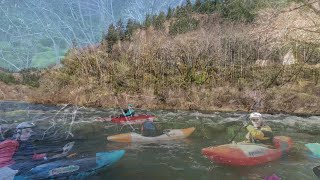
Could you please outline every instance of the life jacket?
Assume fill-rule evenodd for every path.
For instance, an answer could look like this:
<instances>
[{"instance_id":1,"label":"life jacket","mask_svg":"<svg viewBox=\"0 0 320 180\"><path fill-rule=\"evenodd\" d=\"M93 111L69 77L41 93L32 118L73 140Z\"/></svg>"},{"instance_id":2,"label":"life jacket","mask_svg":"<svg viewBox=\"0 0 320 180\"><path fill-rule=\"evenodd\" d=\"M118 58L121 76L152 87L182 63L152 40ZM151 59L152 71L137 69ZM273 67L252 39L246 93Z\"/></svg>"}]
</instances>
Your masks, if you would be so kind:
<instances>
[{"instance_id":1,"label":"life jacket","mask_svg":"<svg viewBox=\"0 0 320 180\"><path fill-rule=\"evenodd\" d=\"M8 166L13 164L16 162L13 159L13 155L14 155L16 150L18 149L19 145L19 143L15 140L6 140L0 143L0 168Z\"/></svg>"},{"instance_id":2,"label":"life jacket","mask_svg":"<svg viewBox=\"0 0 320 180\"><path fill-rule=\"evenodd\" d=\"M257 138L259 137L252 137L251 135L250 142L253 143L259 143L273 145L273 136L274 138L271 128L268 126L264 125L256 129L256 131L261 131L263 133L263 137Z\"/></svg>"}]
</instances>

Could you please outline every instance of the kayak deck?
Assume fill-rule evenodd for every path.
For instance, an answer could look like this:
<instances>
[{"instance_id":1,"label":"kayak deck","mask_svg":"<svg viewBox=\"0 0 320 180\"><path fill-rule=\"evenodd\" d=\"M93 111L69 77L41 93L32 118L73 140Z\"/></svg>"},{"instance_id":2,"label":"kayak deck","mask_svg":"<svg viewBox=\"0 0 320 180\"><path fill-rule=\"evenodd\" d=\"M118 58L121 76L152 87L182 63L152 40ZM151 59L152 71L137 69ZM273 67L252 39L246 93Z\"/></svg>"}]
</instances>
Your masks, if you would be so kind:
<instances>
[{"instance_id":1,"label":"kayak deck","mask_svg":"<svg viewBox=\"0 0 320 180\"><path fill-rule=\"evenodd\" d=\"M162 141L173 140L182 139L187 137L191 135L195 130L194 126L190 128L182 129L173 129L159 136L153 137L147 137L140 135L142 134L132 133L119 134L117 135L109 136L106 138L110 141L119 142L127 142L125 143L134 142L151 142Z\"/></svg>"},{"instance_id":2,"label":"kayak deck","mask_svg":"<svg viewBox=\"0 0 320 180\"><path fill-rule=\"evenodd\" d=\"M292 142L291 138L283 136L275 136L274 139L274 148L269 148L263 145L255 144L249 144L251 143L243 144L240 143L236 144L227 144L223 145L204 148L202 150L202 154L211 160L219 164L234 166L250 166L257 165L272 161L278 159L286 152L290 150L292 146Z\"/></svg>"},{"instance_id":3,"label":"kayak deck","mask_svg":"<svg viewBox=\"0 0 320 180\"><path fill-rule=\"evenodd\" d=\"M122 117L111 118L111 122L115 123L124 124L128 123L133 124L140 124L142 123L149 118L151 118L152 122L155 117L156 116L148 115L138 115L134 116Z\"/></svg>"},{"instance_id":4,"label":"kayak deck","mask_svg":"<svg viewBox=\"0 0 320 180\"><path fill-rule=\"evenodd\" d=\"M48 179L64 177L68 177L68 179L83 179L96 173L103 169L107 168L113 165L117 162L124 156L125 152L124 150L115 150L117 151L106 152L102 152L96 153L96 157L86 158L75 160L60 160L40 165L33 168L25 174L19 175L16 179Z\"/></svg>"}]
</instances>

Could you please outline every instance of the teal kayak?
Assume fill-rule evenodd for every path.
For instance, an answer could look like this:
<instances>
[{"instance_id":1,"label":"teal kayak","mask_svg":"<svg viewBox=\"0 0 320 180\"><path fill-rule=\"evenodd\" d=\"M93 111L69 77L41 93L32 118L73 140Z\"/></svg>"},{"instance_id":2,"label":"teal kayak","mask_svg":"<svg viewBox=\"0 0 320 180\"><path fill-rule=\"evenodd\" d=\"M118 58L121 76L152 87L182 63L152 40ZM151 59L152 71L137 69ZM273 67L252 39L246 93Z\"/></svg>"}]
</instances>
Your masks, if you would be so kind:
<instances>
[{"instance_id":1,"label":"teal kayak","mask_svg":"<svg viewBox=\"0 0 320 180\"><path fill-rule=\"evenodd\" d=\"M116 151L106 152L102 152L96 153L96 157L86 158L75 160L61 160L40 165L33 168L29 171L14 178L16 180L46 179L66 178L71 179L83 179L87 177L95 174L102 170L104 170L113 165L121 159L126 152L123 150L118 150Z\"/></svg>"},{"instance_id":2,"label":"teal kayak","mask_svg":"<svg viewBox=\"0 0 320 180\"><path fill-rule=\"evenodd\" d=\"M318 143L309 143L304 145L312 152L312 155L318 158L320 158L320 144Z\"/></svg>"}]
</instances>

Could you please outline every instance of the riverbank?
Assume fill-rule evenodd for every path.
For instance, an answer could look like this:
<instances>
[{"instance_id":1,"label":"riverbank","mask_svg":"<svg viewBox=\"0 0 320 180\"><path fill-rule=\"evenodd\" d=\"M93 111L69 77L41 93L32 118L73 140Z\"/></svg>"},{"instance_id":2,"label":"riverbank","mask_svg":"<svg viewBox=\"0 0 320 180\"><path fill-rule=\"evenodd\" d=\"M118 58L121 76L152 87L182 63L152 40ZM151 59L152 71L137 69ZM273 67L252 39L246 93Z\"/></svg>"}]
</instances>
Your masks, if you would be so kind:
<instances>
[{"instance_id":1,"label":"riverbank","mask_svg":"<svg viewBox=\"0 0 320 180\"><path fill-rule=\"evenodd\" d=\"M202 89L196 88L186 91L168 90L165 96L155 96L153 89L142 89L141 93L132 94L124 92L116 95L111 93L109 89L102 89L97 87L90 90L90 93L85 93L89 90L83 89L79 91L73 91L74 87L65 88L59 92L52 91L48 90L44 92L42 90L20 85L12 86L8 86L1 84L1 91L7 95L0 97L1 100L12 100L55 105L64 104L72 104L89 107L119 108L120 107L125 108L128 103L134 104L136 108L147 109L193 110L206 112L207 111L211 112L215 111L226 112L246 112L255 110L263 113L274 114L282 113L300 115L320 115L320 111L318 107L320 106L320 97L315 93L320 92L320 86L312 86L314 89L313 94L308 94L305 90L309 83L303 84L294 84L279 88L273 88L263 91L246 89L240 91L236 88L232 87L222 87L211 89ZM300 93L297 89L301 89Z\"/></svg>"}]
</instances>

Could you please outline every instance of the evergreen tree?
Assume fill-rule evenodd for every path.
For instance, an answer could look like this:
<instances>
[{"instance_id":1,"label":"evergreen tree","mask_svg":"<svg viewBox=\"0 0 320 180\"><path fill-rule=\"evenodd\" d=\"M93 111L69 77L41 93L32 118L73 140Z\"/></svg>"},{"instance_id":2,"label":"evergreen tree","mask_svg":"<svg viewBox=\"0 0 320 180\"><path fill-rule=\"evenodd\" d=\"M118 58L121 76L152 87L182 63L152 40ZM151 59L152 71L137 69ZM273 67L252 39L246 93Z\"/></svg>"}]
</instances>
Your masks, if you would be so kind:
<instances>
[{"instance_id":1,"label":"evergreen tree","mask_svg":"<svg viewBox=\"0 0 320 180\"><path fill-rule=\"evenodd\" d=\"M200 7L199 12L202 13L212 13L214 11L216 3L216 1L210 0L205 0Z\"/></svg>"},{"instance_id":2,"label":"evergreen tree","mask_svg":"<svg viewBox=\"0 0 320 180\"><path fill-rule=\"evenodd\" d=\"M192 10L187 11L189 10L185 7L177 7L175 15L175 17L179 18L183 18L189 16L191 11Z\"/></svg>"},{"instance_id":3,"label":"evergreen tree","mask_svg":"<svg viewBox=\"0 0 320 180\"><path fill-rule=\"evenodd\" d=\"M168 8L167 17L165 18L170 19L173 15L173 9L172 11L171 7Z\"/></svg>"},{"instance_id":4,"label":"evergreen tree","mask_svg":"<svg viewBox=\"0 0 320 180\"><path fill-rule=\"evenodd\" d=\"M125 28L121 19L121 17L117 23L116 27L116 31L119 36L119 39L122 40L124 39L125 35Z\"/></svg>"},{"instance_id":5,"label":"evergreen tree","mask_svg":"<svg viewBox=\"0 0 320 180\"><path fill-rule=\"evenodd\" d=\"M177 6L174 12L174 17L178 17L178 15L180 11L181 7L180 9L180 6Z\"/></svg>"},{"instance_id":6,"label":"evergreen tree","mask_svg":"<svg viewBox=\"0 0 320 180\"><path fill-rule=\"evenodd\" d=\"M164 29L164 25L166 18L165 14L164 12L160 12L159 16L155 19L155 21L154 25L155 29L160 30Z\"/></svg>"},{"instance_id":7,"label":"evergreen tree","mask_svg":"<svg viewBox=\"0 0 320 180\"><path fill-rule=\"evenodd\" d=\"M201 0L196 0L194 7L194 11L197 12L201 11L200 10L201 4Z\"/></svg>"},{"instance_id":8,"label":"evergreen tree","mask_svg":"<svg viewBox=\"0 0 320 180\"><path fill-rule=\"evenodd\" d=\"M152 23L152 19L150 15L148 14L146 14L146 18L144 24L145 28L149 28L150 27Z\"/></svg>"},{"instance_id":9,"label":"evergreen tree","mask_svg":"<svg viewBox=\"0 0 320 180\"><path fill-rule=\"evenodd\" d=\"M140 27L140 24L139 23L134 21L131 19L129 19L127 23L125 34L125 39L131 41L133 36L134 31Z\"/></svg>"},{"instance_id":10,"label":"evergreen tree","mask_svg":"<svg viewBox=\"0 0 320 180\"><path fill-rule=\"evenodd\" d=\"M192 10L192 5L191 0L186 0L186 4L185 8L187 12L191 12Z\"/></svg>"},{"instance_id":11,"label":"evergreen tree","mask_svg":"<svg viewBox=\"0 0 320 180\"><path fill-rule=\"evenodd\" d=\"M111 53L113 45L119 40L119 35L116 30L115 26L113 24L113 23L109 25L108 31L106 36L105 39L107 41L108 47L108 53Z\"/></svg>"},{"instance_id":12,"label":"evergreen tree","mask_svg":"<svg viewBox=\"0 0 320 180\"><path fill-rule=\"evenodd\" d=\"M157 15L156 14L152 16L152 24L155 28L155 24L157 23Z\"/></svg>"}]
</instances>

